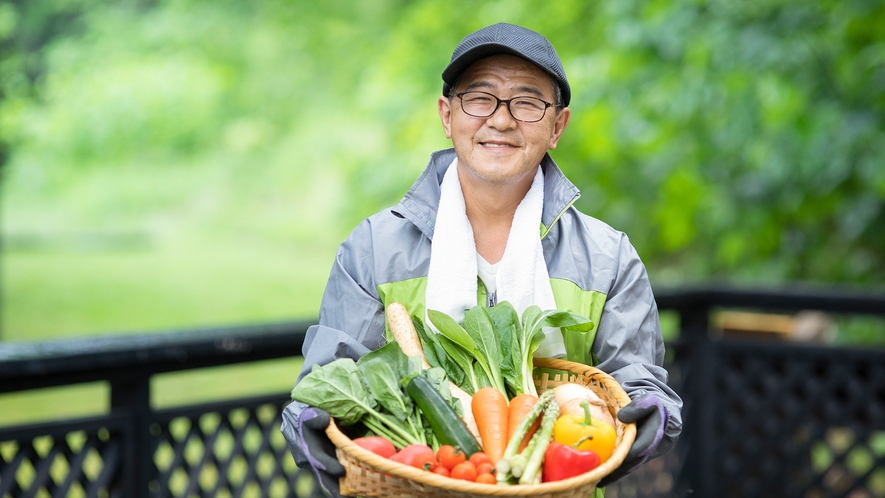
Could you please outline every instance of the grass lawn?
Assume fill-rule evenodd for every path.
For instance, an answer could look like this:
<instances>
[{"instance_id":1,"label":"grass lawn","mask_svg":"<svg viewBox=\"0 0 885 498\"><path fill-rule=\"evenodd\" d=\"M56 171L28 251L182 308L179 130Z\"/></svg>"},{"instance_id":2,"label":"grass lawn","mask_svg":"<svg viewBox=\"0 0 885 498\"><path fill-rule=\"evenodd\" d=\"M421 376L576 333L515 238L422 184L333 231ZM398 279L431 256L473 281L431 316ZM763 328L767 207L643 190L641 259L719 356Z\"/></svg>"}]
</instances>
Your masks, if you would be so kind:
<instances>
[{"instance_id":1,"label":"grass lawn","mask_svg":"<svg viewBox=\"0 0 885 498\"><path fill-rule=\"evenodd\" d=\"M265 243L228 241L184 244L137 248L121 251L8 250L2 253L2 341L26 341L114 334L157 332L216 326L263 323L315 317L335 250L334 246L315 248L284 247ZM211 400L289 391L300 369L300 357L159 375L152 381L153 406L160 408ZM0 426L101 413L109 409L109 387L101 383L88 384L0 395Z\"/></svg>"}]
</instances>

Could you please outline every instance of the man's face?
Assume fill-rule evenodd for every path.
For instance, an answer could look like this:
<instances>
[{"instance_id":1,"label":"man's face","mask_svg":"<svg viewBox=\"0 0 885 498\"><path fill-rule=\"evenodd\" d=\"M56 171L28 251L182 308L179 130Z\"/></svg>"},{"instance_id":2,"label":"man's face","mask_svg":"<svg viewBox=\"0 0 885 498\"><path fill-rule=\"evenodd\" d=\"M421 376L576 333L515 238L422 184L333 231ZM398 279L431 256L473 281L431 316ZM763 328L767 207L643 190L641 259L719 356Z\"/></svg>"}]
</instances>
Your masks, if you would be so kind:
<instances>
[{"instance_id":1,"label":"man's face","mask_svg":"<svg viewBox=\"0 0 885 498\"><path fill-rule=\"evenodd\" d=\"M443 96L438 100L438 109L447 137L451 139L462 170L474 175L480 180L496 184L516 183L533 174L547 150L555 148L569 120L570 112L568 108L561 109L559 113L552 107L548 109L541 121L529 123L515 120L510 114L505 105L501 105L491 116L484 118L473 117L464 112L459 97L450 98ZM519 96L537 97L549 102L554 102L553 80L548 74L535 65L519 57L508 55L496 55L479 60L467 68L460 77L455 93L474 90L490 93L504 100Z\"/></svg>"}]
</instances>

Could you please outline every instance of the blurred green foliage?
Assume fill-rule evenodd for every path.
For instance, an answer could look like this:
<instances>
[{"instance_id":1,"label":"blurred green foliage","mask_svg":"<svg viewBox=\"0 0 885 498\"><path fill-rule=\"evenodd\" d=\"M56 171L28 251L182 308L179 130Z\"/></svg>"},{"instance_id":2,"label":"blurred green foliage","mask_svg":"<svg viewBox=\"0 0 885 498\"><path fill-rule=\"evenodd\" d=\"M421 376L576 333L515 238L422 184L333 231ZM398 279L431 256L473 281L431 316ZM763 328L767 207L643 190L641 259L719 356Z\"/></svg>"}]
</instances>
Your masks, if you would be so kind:
<instances>
[{"instance_id":1,"label":"blurred green foliage","mask_svg":"<svg viewBox=\"0 0 885 498\"><path fill-rule=\"evenodd\" d=\"M527 0L451 2L388 0L310 2L295 0L0 0L0 159L2 163L2 317L3 339L314 316L336 245L360 219L398 200L423 168L431 151L448 146L435 111L441 72L458 40L473 30L498 21L517 23L546 34L557 48L573 88L572 121L553 157L583 191L578 207L630 235L658 287L709 279L769 284L797 281L848 284L881 284L885 270L885 3L869 0L556 1L543 5Z\"/></svg>"}]
</instances>

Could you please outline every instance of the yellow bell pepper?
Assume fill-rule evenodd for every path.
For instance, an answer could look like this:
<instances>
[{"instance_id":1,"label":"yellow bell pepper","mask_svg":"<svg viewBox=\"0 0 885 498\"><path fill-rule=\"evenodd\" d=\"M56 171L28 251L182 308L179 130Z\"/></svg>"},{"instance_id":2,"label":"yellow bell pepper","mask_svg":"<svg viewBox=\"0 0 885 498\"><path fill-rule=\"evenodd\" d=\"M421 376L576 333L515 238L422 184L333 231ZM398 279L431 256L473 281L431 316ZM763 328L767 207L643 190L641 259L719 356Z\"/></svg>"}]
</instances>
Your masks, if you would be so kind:
<instances>
[{"instance_id":1,"label":"yellow bell pepper","mask_svg":"<svg viewBox=\"0 0 885 498\"><path fill-rule=\"evenodd\" d=\"M617 434L614 427L604 421L592 419L588 401L580 402L585 412L585 416L571 415L563 415L558 418L554 426L553 441L584 451L588 450L596 452L600 456L601 462L605 462L612 454L616 443Z\"/></svg>"}]
</instances>

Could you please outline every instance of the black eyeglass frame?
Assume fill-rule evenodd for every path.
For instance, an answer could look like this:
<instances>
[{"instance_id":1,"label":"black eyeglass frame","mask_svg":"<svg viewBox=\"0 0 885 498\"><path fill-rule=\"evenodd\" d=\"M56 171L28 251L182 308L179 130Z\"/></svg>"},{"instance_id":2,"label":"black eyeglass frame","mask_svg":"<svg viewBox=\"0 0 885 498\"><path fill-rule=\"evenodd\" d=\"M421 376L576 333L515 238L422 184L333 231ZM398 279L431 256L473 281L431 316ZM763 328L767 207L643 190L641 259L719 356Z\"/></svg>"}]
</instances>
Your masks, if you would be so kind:
<instances>
[{"instance_id":1,"label":"black eyeglass frame","mask_svg":"<svg viewBox=\"0 0 885 498\"><path fill-rule=\"evenodd\" d=\"M488 118L494 115L498 110L503 102L506 105L508 112L514 120L526 123L534 123L543 120L546 115L546 110L551 107L558 107L554 104L546 101L537 97L523 95L514 97L510 99L501 99L493 94L482 91L472 90L453 94L458 97L461 104L461 108L464 113L472 117L479 118ZM536 120L523 120L515 117L510 106L512 100L529 98L537 100L544 104L544 108L541 117ZM479 93L490 96L497 101L495 106L491 113L484 116L472 114L464 109L463 102L463 96L468 93Z\"/></svg>"}]
</instances>

